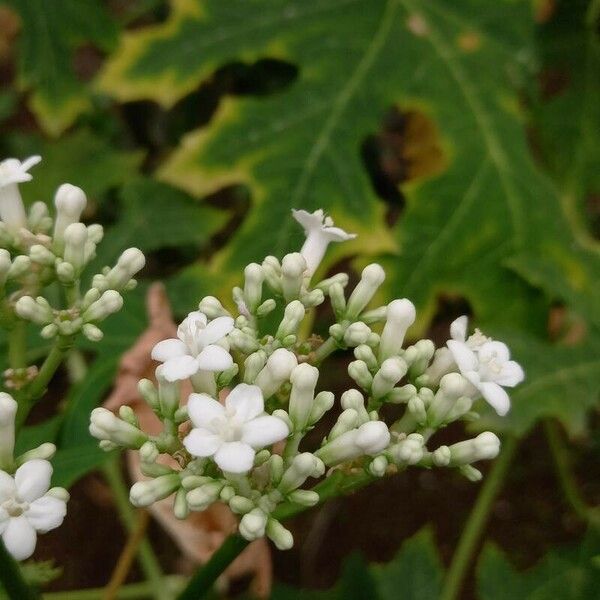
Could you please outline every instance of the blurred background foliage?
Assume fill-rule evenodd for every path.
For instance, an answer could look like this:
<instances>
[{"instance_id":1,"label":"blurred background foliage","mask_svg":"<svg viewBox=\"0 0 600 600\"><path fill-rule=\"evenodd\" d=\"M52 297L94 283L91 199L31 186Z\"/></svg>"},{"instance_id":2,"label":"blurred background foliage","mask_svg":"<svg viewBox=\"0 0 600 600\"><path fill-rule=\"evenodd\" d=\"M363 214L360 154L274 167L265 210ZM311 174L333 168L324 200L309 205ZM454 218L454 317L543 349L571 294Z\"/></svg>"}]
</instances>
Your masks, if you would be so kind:
<instances>
[{"instance_id":1,"label":"blurred background foliage","mask_svg":"<svg viewBox=\"0 0 600 600\"><path fill-rule=\"evenodd\" d=\"M416 303L420 317L414 331L444 341L449 320L466 310L483 330L508 341L528 378L513 394L513 411L502 421L490 413L479 426L497 428L510 439L530 439L509 470L526 486L540 455L551 452L568 505L556 492L567 520L564 537L549 535L516 562L527 567L548 553L535 568L523 574L494 546L485 546L475 574L480 598L591 598L598 589L600 541L594 528L582 539L585 522L598 523L594 505L600 498L593 470L570 467L597 463L600 441L597 415L600 377L600 2L583 0L421 0L1 0L0 5L0 152L2 156L43 155L32 183L22 186L25 199L51 201L54 189L65 180L84 188L91 199L87 217L105 224L106 240L92 270L113 260L123 247L135 244L150 256L145 280L163 279L179 315L194 308L202 294L225 295L248 262L299 248L302 234L289 217L291 208L325 209L341 227L359 234L357 240L337 246L322 267L324 273L341 263L357 268L369 260L382 260L390 274L381 300L407 296ZM145 327L143 284L112 322L100 349L82 348L93 361L88 376L71 390L70 409L40 415L24 436L58 440L59 485L70 485L105 459L87 434L87 416L109 390L120 357ZM326 597L359 598L364 585L385 600L404 588L403 598L435 598L441 593L442 565L430 530L424 530L404 545L389 566L368 568L358 557L351 558L341 582ZM571 550L549 549L556 537L583 541ZM468 509L463 505L447 538L453 545ZM281 587L276 597L301 597Z\"/></svg>"}]
</instances>

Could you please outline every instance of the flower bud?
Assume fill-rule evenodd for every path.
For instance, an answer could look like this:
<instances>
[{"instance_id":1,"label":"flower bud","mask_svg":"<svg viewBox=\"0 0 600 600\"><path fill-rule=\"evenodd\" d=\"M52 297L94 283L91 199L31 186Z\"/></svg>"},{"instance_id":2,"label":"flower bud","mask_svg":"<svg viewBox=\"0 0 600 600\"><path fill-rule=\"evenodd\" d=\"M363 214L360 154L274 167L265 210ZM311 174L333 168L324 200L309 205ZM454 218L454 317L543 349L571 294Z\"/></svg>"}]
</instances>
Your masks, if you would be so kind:
<instances>
[{"instance_id":1,"label":"flower bud","mask_svg":"<svg viewBox=\"0 0 600 600\"><path fill-rule=\"evenodd\" d=\"M290 376L290 380L292 384L289 403L289 416L295 426L295 431L301 431L305 429L308 423L313 403L316 384L319 376L319 372L317 368L304 363L295 367Z\"/></svg>"},{"instance_id":2,"label":"flower bud","mask_svg":"<svg viewBox=\"0 0 600 600\"><path fill-rule=\"evenodd\" d=\"M260 508L256 508L243 516L239 525L239 532L246 540L251 541L264 536L267 523L267 516Z\"/></svg>"},{"instance_id":3,"label":"flower bud","mask_svg":"<svg viewBox=\"0 0 600 600\"><path fill-rule=\"evenodd\" d=\"M256 377L255 384L261 388L265 398L267 398L277 392L283 383L288 380L293 370L298 364L295 354L285 349L281 348L274 351L268 359L265 366Z\"/></svg>"},{"instance_id":4,"label":"flower bud","mask_svg":"<svg viewBox=\"0 0 600 600\"><path fill-rule=\"evenodd\" d=\"M67 183L60 186L56 192L54 201L56 209L55 225L53 235L53 240L59 251L62 251L64 237L66 230L71 224L78 223L87 203L84 191L79 188Z\"/></svg>"},{"instance_id":5,"label":"flower bud","mask_svg":"<svg viewBox=\"0 0 600 600\"><path fill-rule=\"evenodd\" d=\"M329 441L333 440L343 434L358 427L359 423L359 416L357 411L352 408L346 408L338 417L336 422L330 431L328 438Z\"/></svg>"},{"instance_id":6,"label":"flower bud","mask_svg":"<svg viewBox=\"0 0 600 600\"><path fill-rule=\"evenodd\" d=\"M267 523L266 534L273 542L279 550L287 550L293 547L294 540L291 532L287 529L278 521L272 518L269 518Z\"/></svg>"},{"instance_id":7,"label":"flower bud","mask_svg":"<svg viewBox=\"0 0 600 600\"><path fill-rule=\"evenodd\" d=\"M344 334L344 341L348 346L353 347L366 343L369 338L371 331L367 325L360 321L358 321L349 325Z\"/></svg>"},{"instance_id":8,"label":"flower bud","mask_svg":"<svg viewBox=\"0 0 600 600\"><path fill-rule=\"evenodd\" d=\"M443 347L436 350L434 354L433 361L430 366L426 369L425 374L427 375L429 383L432 385L438 385L442 377L452 371L456 366L452 353L447 347Z\"/></svg>"},{"instance_id":9,"label":"flower bud","mask_svg":"<svg viewBox=\"0 0 600 600\"><path fill-rule=\"evenodd\" d=\"M386 398L387 402L395 404L407 403L412 397L416 395L416 387L411 384L407 384L400 387L394 388L389 392Z\"/></svg>"},{"instance_id":10,"label":"flower bud","mask_svg":"<svg viewBox=\"0 0 600 600\"><path fill-rule=\"evenodd\" d=\"M51 460L55 456L57 449L53 443L46 442L33 449L26 452L17 458L16 465L19 466L31 460L37 459L44 460Z\"/></svg>"},{"instance_id":11,"label":"flower bud","mask_svg":"<svg viewBox=\"0 0 600 600\"><path fill-rule=\"evenodd\" d=\"M347 369L350 377L362 388L369 391L373 382L373 378L368 368L366 363L360 360L355 360L349 364Z\"/></svg>"},{"instance_id":12,"label":"flower bud","mask_svg":"<svg viewBox=\"0 0 600 600\"><path fill-rule=\"evenodd\" d=\"M278 294L282 294L281 273L281 267L279 262L275 256L267 256L263 261L262 266L265 279L270 288Z\"/></svg>"},{"instance_id":13,"label":"flower bud","mask_svg":"<svg viewBox=\"0 0 600 600\"><path fill-rule=\"evenodd\" d=\"M337 319L341 320L345 314L346 310L346 301L344 291L344 289L341 284L335 283L330 286L329 290L329 294L332 308Z\"/></svg>"},{"instance_id":14,"label":"flower bud","mask_svg":"<svg viewBox=\"0 0 600 600\"><path fill-rule=\"evenodd\" d=\"M51 339L57 335L58 333L58 327L55 323L44 326L40 332L40 336L45 339Z\"/></svg>"},{"instance_id":15,"label":"flower bud","mask_svg":"<svg viewBox=\"0 0 600 600\"><path fill-rule=\"evenodd\" d=\"M375 399L380 399L390 392L394 387L407 372L407 366L403 359L399 357L394 357L386 359L382 364L381 367L374 377L372 387L372 394Z\"/></svg>"},{"instance_id":16,"label":"flower bud","mask_svg":"<svg viewBox=\"0 0 600 600\"><path fill-rule=\"evenodd\" d=\"M404 439L393 445L388 449L395 463L399 466L410 465L415 465L422 459L424 452L424 439L422 435L417 433L412 433Z\"/></svg>"},{"instance_id":17,"label":"flower bud","mask_svg":"<svg viewBox=\"0 0 600 600\"><path fill-rule=\"evenodd\" d=\"M11 267L12 263L9 251L3 248L0 248L0 286L4 286L8 277L8 273Z\"/></svg>"},{"instance_id":18,"label":"flower bud","mask_svg":"<svg viewBox=\"0 0 600 600\"><path fill-rule=\"evenodd\" d=\"M236 514L243 515L253 510L255 507L254 503L246 497L234 495L228 502L230 509Z\"/></svg>"},{"instance_id":19,"label":"flower bud","mask_svg":"<svg viewBox=\"0 0 600 600\"><path fill-rule=\"evenodd\" d=\"M368 368L370 372L375 372L379 369L379 365L372 348L365 344L361 344L354 349L354 355L357 360L361 360L366 363Z\"/></svg>"},{"instance_id":20,"label":"flower bud","mask_svg":"<svg viewBox=\"0 0 600 600\"><path fill-rule=\"evenodd\" d=\"M500 439L493 433L488 431L480 434L475 438L454 444L450 447L451 461L450 465L455 466L467 464L481 460L487 460L495 458L498 454L500 450Z\"/></svg>"},{"instance_id":21,"label":"flower bud","mask_svg":"<svg viewBox=\"0 0 600 600\"><path fill-rule=\"evenodd\" d=\"M40 201L36 201L30 207L28 215L28 227L31 232L44 232L48 230L52 223L52 220L49 216L48 208L44 202Z\"/></svg>"},{"instance_id":22,"label":"flower bud","mask_svg":"<svg viewBox=\"0 0 600 600\"><path fill-rule=\"evenodd\" d=\"M179 489L181 484L180 478L178 474L171 474L161 476L151 480L138 482L133 485L130 491L130 502L135 506L140 508L149 506L169 496Z\"/></svg>"},{"instance_id":23,"label":"flower bud","mask_svg":"<svg viewBox=\"0 0 600 600\"><path fill-rule=\"evenodd\" d=\"M285 471L277 489L285 495L302 486L308 477L312 476L315 470L319 471L321 461L312 454L308 452L304 452L295 456L287 470Z\"/></svg>"},{"instance_id":24,"label":"flower bud","mask_svg":"<svg viewBox=\"0 0 600 600\"><path fill-rule=\"evenodd\" d=\"M104 335L102 331L96 326L90 323L83 324L82 331L85 337L89 340L93 342L97 342L101 341Z\"/></svg>"},{"instance_id":25,"label":"flower bud","mask_svg":"<svg viewBox=\"0 0 600 600\"><path fill-rule=\"evenodd\" d=\"M318 493L312 490L296 490L287 495L290 502L303 506L310 507L317 505L320 499Z\"/></svg>"},{"instance_id":26,"label":"flower bud","mask_svg":"<svg viewBox=\"0 0 600 600\"><path fill-rule=\"evenodd\" d=\"M377 456L369 465L368 469L370 474L376 477L383 477L387 471L388 463L388 459L384 456Z\"/></svg>"},{"instance_id":27,"label":"flower bud","mask_svg":"<svg viewBox=\"0 0 600 600\"><path fill-rule=\"evenodd\" d=\"M383 361L389 357L397 355L401 349L407 329L414 323L416 316L414 304L407 299L399 299L393 301L387 306L386 317L386 322L381 337L379 352L379 359Z\"/></svg>"},{"instance_id":28,"label":"flower bud","mask_svg":"<svg viewBox=\"0 0 600 600\"><path fill-rule=\"evenodd\" d=\"M360 280L350 296L347 304L346 315L348 319L356 319L372 299L385 278L385 273L383 269L380 265L373 263L363 269Z\"/></svg>"},{"instance_id":29,"label":"flower bud","mask_svg":"<svg viewBox=\"0 0 600 600\"><path fill-rule=\"evenodd\" d=\"M224 484L219 481L212 481L203 485L188 492L186 498L190 508L195 511L202 511L207 509L212 504L217 501Z\"/></svg>"},{"instance_id":30,"label":"flower bud","mask_svg":"<svg viewBox=\"0 0 600 600\"><path fill-rule=\"evenodd\" d=\"M427 339L423 339L418 341L412 348L414 348L414 354L410 360L407 358L408 352L404 355L405 360L409 366L409 373L411 378L416 378L424 373L428 366L435 351L435 347L432 341Z\"/></svg>"},{"instance_id":31,"label":"flower bud","mask_svg":"<svg viewBox=\"0 0 600 600\"><path fill-rule=\"evenodd\" d=\"M304 274L306 270L306 262L303 256L299 253L290 253L283 257L281 269L282 279L282 290L286 302L290 302L291 300L298 299L301 287L302 287Z\"/></svg>"},{"instance_id":32,"label":"flower bud","mask_svg":"<svg viewBox=\"0 0 600 600\"><path fill-rule=\"evenodd\" d=\"M358 418L358 422L362 424L370 420L365 405L364 397L357 389L349 389L342 394L340 401L343 409L352 409L356 411Z\"/></svg>"},{"instance_id":33,"label":"flower bud","mask_svg":"<svg viewBox=\"0 0 600 600\"><path fill-rule=\"evenodd\" d=\"M123 302L122 296L116 290L106 290L97 301L93 302L83 314L83 318L85 322L101 321L122 308Z\"/></svg>"},{"instance_id":34,"label":"flower bud","mask_svg":"<svg viewBox=\"0 0 600 600\"><path fill-rule=\"evenodd\" d=\"M261 266L256 263L251 263L246 266L244 272L245 278L245 282L243 295L246 305L251 313L254 313L261 302L262 296L262 286L264 279L264 274Z\"/></svg>"},{"instance_id":35,"label":"flower bud","mask_svg":"<svg viewBox=\"0 0 600 600\"><path fill-rule=\"evenodd\" d=\"M61 283L66 284L72 284L76 277L76 271L74 267L71 263L63 261L59 259L56 264L56 273L58 278Z\"/></svg>"},{"instance_id":36,"label":"flower bud","mask_svg":"<svg viewBox=\"0 0 600 600\"><path fill-rule=\"evenodd\" d=\"M5 470L9 469L13 462L13 454L15 438L15 418L18 406L16 401L8 393L0 392L0 469Z\"/></svg>"},{"instance_id":37,"label":"flower bud","mask_svg":"<svg viewBox=\"0 0 600 600\"><path fill-rule=\"evenodd\" d=\"M145 265L145 256L138 248L129 248L123 252L117 261L117 263L106 275L106 287L119 291L124 289L130 281Z\"/></svg>"},{"instance_id":38,"label":"flower bud","mask_svg":"<svg viewBox=\"0 0 600 600\"><path fill-rule=\"evenodd\" d=\"M30 296L23 296L15 303L15 311L20 318L42 325L45 325L53 321L53 314L47 302L42 298L43 302L38 302Z\"/></svg>"},{"instance_id":39,"label":"flower bud","mask_svg":"<svg viewBox=\"0 0 600 600\"><path fill-rule=\"evenodd\" d=\"M322 391L317 394L314 399L308 421L312 425L319 421L327 411L328 411L333 407L335 400L334 393L327 391Z\"/></svg>"},{"instance_id":40,"label":"flower bud","mask_svg":"<svg viewBox=\"0 0 600 600\"><path fill-rule=\"evenodd\" d=\"M48 249L44 246L40 244L35 244L30 247L29 252L29 256L32 261L41 265L48 266L54 266L56 260L56 256Z\"/></svg>"},{"instance_id":41,"label":"flower bud","mask_svg":"<svg viewBox=\"0 0 600 600\"><path fill-rule=\"evenodd\" d=\"M287 336L297 333L300 325L305 315L305 307L300 301L294 300L287 305L284 312L284 316L277 330L276 337L281 340Z\"/></svg>"},{"instance_id":42,"label":"flower bud","mask_svg":"<svg viewBox=\"0 0 600 600\"><path fill-rule=\"evenodd\" d=\"M332 285L340 285L343 289L347 286L349 281L349 277L347 273L337 273L331 277L323 280L316 284L315 288L321 289L325 293L329 294Z\"/></svg>"},{"instance_id":43,"label":"flower bud","mask_svg":"<svg viewBox=\"0 0 600 600\"><path fill-rule=\"evenodd\" d=\"M253 384L258 374L265 366L267 359L266 353L262 349L248 356L244 362L244 383Z\"/></svg>"},{"instance_id":44,"label":"flower bud","mask_svg":"<svg viewBox=\"0 0 600 600\"><path fill-rule=\"evenodd\" d=\"M18 255L13 259L12 264L8 272L7 277L8 280L18 279L30 270L31 266L31 260L28 256L22 255Z\"/></svg>"},{"instance_id":45,"label":"flower bud","mask_svg":"<svg viewBox=\"0 0 600 600\"><path fill-rule=\"evenodd\" d=\"M64 261L72 265L76 273L80 273L85 265L85 250L87 239L87 228L81 223L72 223L64 231Z\"/></svg>"},{"instance_id":46,"label":"flower bud","mask_svg":"<svg viewBox=\"0 0 600 600\"><path fill-rule=\"evenodd\" d=\"M446 421L447 416L456 403L458 398L465 395L469 387L469 383L460 373L450 373L443 376L440 382L440 386L431 403L427 410L428 418L428 422L431 427L437 427Z\"/></svg>"},{"instance_id":47,"label":"flower bud","mask_svg":"<svg viewBox=\"0 0 600 600\"><path fill-rule=\"evenodd\" d=\"M459 471L470 481L474 483L478 482L482 479L483 475L480 471L471 465L463 465L459 467Z\"/></svg>"},{"instance_id":48,"label":"flower bud","mask_svg":"<svg viewBox=\"0 0 600 600\"><path fill-rule=\"evenodd\" d=\"M256 313L258 317L264 317L271 313L275 309L277 305L275 299L269 298L259 305L257 309L256 308Z\"/></svg>"},{"instance_id":49,"label":"flower bud","mask_svg":"<svg viewBox=\"0 0 600 600\"><path fill-rule=\"evenodd\" d=\"M258 342L253 336L243 332L235 327L229 334L228 338L232 348L246 354L251 354L260 348L260 344Z\"/></svg>"},{"instance_id":50,"label":"flower bud","mask_svg":"<svg viewBox=\"0 0 600 600\"><path fill-rule=\"evenodd\" d=\"M206 315L208 319L213 320L219 317L224 316L231 316L229 312L223 307L221 303L216 297L212 296L206 296L199 302L198 310Z\"/></svg>"},{"instance_id":51,"label":"flower bud","mask_svg":"<svg viewBox=\"0 0 600 600\"><path fill-rule=\"evenodd\" d=\"M87 226L88 236L88 241L95 245L99 244L102 240L104 236L104 228L99 224L92 224Z\"/></svg>"},{"instance_id":52,"label":"flower bud","mask_svg":"<svg viewBox=\"0 0 600 600\"><path fill-rule=\"evenodd\" d=\"M154 442L148 441L143 444L139 451L140 461L148 463L155 463L159 455L159 451Z\"/></svg>"},{"instance_id":53,"label":"flower bud","mask_svg":"<svg viewBox=\"0 0 600 600\"><path fill-rule=\"evenodd\" d=\"M137 428L117 417L110 411L99 406L92 411L89 429L91 435L100 440L108 440L118 445L133 449L139 449L147 440L147 435Z\"/></svg>"}]
</instances>

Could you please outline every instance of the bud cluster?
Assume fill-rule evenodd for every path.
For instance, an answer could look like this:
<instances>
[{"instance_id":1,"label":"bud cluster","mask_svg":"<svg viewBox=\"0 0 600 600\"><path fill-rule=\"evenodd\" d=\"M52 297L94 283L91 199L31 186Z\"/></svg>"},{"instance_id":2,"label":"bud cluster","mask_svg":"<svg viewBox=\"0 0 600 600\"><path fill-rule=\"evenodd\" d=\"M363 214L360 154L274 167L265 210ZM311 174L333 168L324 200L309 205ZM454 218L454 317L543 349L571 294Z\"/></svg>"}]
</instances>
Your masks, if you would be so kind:
<instances>
[{"instance_id":1,"label":"bud cluster","mask_svg":"<svg viewBox=\"0 0 600 600\"><path fill-rule=\"evenodd\" d=\"M300 252L288 254L280 260L271 256L245 267L243 286L233 288L232 299L237 311L230 311L216 297L206 296L179 327L177 338L162 341L153 349L152 357L161 363L156 370L157 384L142 379L138 391L164 425L160 435L145 434L131 408L123 406L117 415L99 407L92 414L90 431L107 451L118 447L138 451L146 481L137 482L131 489L131 503L143 507L173 495L173 513L181 519L216 502L226 503L239 518L239 533L249 541L267 535L280 550L292 547L292 534L280 523L281 505L312 506L321 501L316 480L333 476L377 478L415 465L426 468L455 467L472 480L481 476L472 463L497 456L500 441L491 431L449 446L432 443L432 435L452 422L475 420L481 396L501 412L503 386L514 386L523 378L520 367L509 359L507 347L478 333L467 339L465 318L454 323L447 346L437 351L431 339L406 345L405 338L416 317L415 307L408 299L397 299L384 306L371 307L386 274L380 264L367 265L351 292L347 273L312 282L329 243L354 237L338 228L321 212L294 211L294 216L304 228L307 239ZM348 350L355 355L347 370L353 385L337 399L331 391L319 390L320 368L335 350ZM329 299L335 319L326 342L307 331L314 308ZM195 391L186 398L181 395L187 380ZM323 419L329 410L338 414L335 419ZM311 442L319 431L320 443ZM176 460L163 461L164 454Z\"/></svg>"}]
</instances>

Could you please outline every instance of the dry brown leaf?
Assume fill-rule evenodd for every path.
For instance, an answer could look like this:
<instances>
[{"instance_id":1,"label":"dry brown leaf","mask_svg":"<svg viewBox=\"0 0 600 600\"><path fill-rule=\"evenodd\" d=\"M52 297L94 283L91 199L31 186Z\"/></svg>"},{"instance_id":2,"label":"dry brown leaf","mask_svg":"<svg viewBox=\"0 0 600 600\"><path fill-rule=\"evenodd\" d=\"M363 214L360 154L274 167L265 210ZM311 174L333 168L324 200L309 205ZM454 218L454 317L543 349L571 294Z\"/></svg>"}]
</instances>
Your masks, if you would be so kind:
<instances>
[{"instance_id":1,"label":"dry brown leaf","mask_svg":"<svg viewBox=\"0 0 600 600\"><path fill-rule=\"evenodd\" d=\"M149 327L138 339L134 346L123 356L113 392L103 405L114 412L122 405L131 405L139 418L141 426L147 433L155 434L160 432L161 424L150 408L141 398L137 389L138 381L142 378L154 379L155 362L151 358L151 351L155 344L164 339L175 337L177 328L164 287L158 283L151 286L147 296L147 307L149 318ZM191 514L186 520L180 520L175 517L172 509L173 499L169 498L151 506L151 513L175 541L186 558L196 564L204 564L219 547L227 536L236 530L237 519L225 504L215 504L205 511ZM252 542L224 573L225 581L252 576L252 592L259 597L268 597L272 580L272 568L270 550L265 539ZM127 452L127 464L133 482L145 479L141 472L138 452ZM161 457L163 463L178 466L171 457ZM183 390L185 399L192 390L188 388Z\"/></svg>"}]
</instances>

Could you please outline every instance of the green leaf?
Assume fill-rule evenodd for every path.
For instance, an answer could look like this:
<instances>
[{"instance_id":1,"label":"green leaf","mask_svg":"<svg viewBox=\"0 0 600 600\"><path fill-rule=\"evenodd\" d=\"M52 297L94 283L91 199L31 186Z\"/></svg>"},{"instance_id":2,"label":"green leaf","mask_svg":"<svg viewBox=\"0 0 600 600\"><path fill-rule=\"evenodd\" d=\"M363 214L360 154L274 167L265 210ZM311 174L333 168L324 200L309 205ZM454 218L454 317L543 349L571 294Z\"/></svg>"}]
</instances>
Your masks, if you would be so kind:
<instances>
[{"instance_id":1,"label":"green leaf","mask_svg":"<svg viewBox=\"0 0 600 600\"><path fill-rule=\"evenodd\" d=\"M552 600L586 600L596 598L600 584L600 567L598 563L600 552L600 538L597 533L590 531L577 547L565 549L554 549L542 559L538 565L524 572L518 572L510 564L501 551L488 543L481 556L477 569L478 592L480 600Z\"/></svg>"},{"instance_id":2,"label":"green leaf","mask_svg":"<svg viewBox=\"0 0 600 600\"><path fill-rule=\"evenodd\" d=\"M396 556L389 563L372 567L373 576L376 582L381 600L396 600L399 596L400 589L402 600L428 600L440 597L442 587L443 569L435 544L431 530L423 529L409 540L404 543Z\"/></svg>"},{"instance_id":3,"label":"green leaf","mask_svg":"<svg viewBox=\"0 0 600 600\"><path fill-rule=\"evenodd\" d=\"M119 217L116 225L109 229L98 251L98 255L94 263L95 267L111 264L126 247L136 246L146 253L163 248L172 248L190 245L196 247L198 252L206 245L210 238L225 222L225 214L200 204L187 194L170 186L148 179L137 179L123 186L120 196ZM197 303L197 299L192 300Z\"/></svg>"},{"instance_id":4,"label":"green leaf","mask_svg":"<svg viewBox=\"0 0 600 600\"><path fill-rule=\"evenodd\" d=\"M101 450L96 442L69 447L58 451L52 461L54 469L52 484L59 487L69 488L82 477L92 470L98 467L114 457L114 453L109 453Z\"/></svg>"},{"instance_id":5,"label":"green leaf","mask_svg":"<svg viewBox=\"0 0 600 600\"><path fill-rule=\"evenodd\" d=\"M83 44L92 44L104 51L110 50L116 40L117 28L100 0L52 0L51 4L43 0L4 0L19 16L22 23L19 44L18 81L20 89L30 91L29 105L44 130L51 135L58 135L74 122L77 116L89 108L90 100L85 84L79 79L73 68L74 51Z\"/></svg>"},{"instance_id":6,"label":"green leaf","mask_svg":"<svg viewBox=\"0 0 600 600\"><path fill-rule=\"evenodd\" d=\"M2 141L6 154L23 158L29 155L40 154L44 160L32 170L33 180L20 187L24 199L29 202L41 200L51 203L57 187L66 181L82 188L90 199L98 200L109 190L125 183L134 177L143 157L141 151L124 151L115 148L105 139L86 129L79 129L55 141L46 140L37 136L13 135Z\"/></svg>"}]
</instances>

